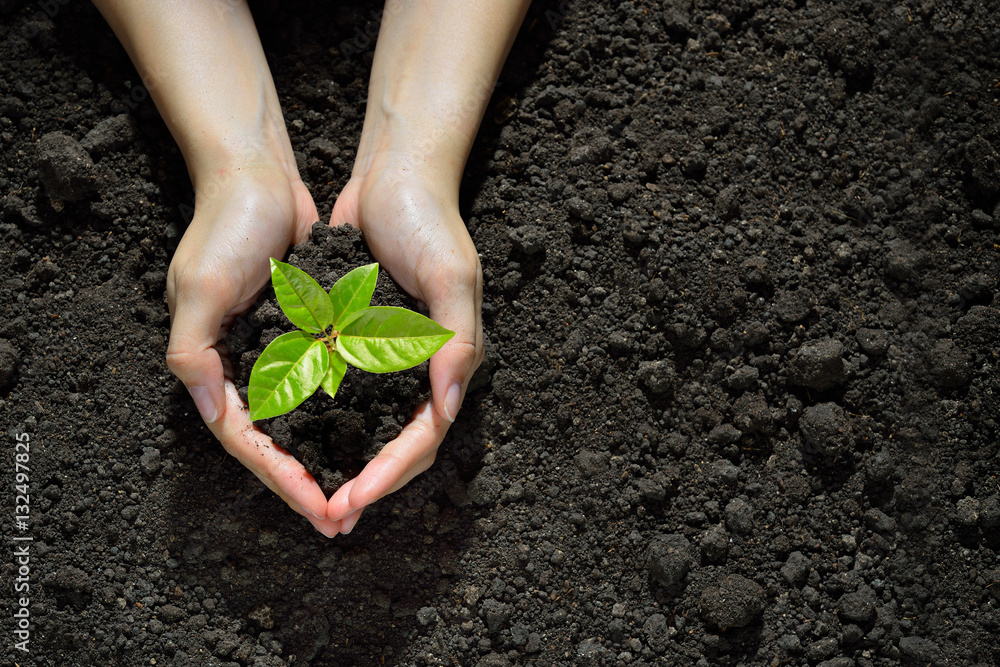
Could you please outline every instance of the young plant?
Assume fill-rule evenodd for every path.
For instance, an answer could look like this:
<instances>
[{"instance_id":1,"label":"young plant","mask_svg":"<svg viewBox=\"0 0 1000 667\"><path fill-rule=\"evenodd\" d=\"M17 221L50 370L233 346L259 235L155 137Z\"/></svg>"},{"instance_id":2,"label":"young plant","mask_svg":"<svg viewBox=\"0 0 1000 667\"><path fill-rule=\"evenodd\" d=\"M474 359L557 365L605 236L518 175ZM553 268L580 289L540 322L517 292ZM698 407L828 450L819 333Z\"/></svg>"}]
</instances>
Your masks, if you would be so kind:
<instances>
[{"instance_id":1,"label":"young plant","mask_svg":"<svg viewBox=\"0 0 1000 667\"><path fill-rule=\"evenodd\" d=\"M378 264L372 264L354 269L338 280L328 293L311 277L300 269L272 258L270 262L272 282L279 306L291 322L301 330L281 335L268 345L257 360L251 372L248 395L251 420L271 418L291 411L321 387L331 398L335 395L349 363L363 370L375 373L393 372L413 367L428 359L455 334L422 315L402 308L369 306L376 285Z\"/></svg>"}]
</instances>

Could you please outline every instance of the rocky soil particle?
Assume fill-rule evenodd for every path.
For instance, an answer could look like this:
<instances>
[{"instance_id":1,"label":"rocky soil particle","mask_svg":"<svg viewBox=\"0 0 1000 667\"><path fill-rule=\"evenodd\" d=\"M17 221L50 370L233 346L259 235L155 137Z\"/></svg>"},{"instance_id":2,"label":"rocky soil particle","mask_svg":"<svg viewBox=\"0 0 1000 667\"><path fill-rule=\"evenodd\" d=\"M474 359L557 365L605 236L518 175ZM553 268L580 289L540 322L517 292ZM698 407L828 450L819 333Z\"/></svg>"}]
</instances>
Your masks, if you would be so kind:
<instances>
[{"instance_id":1,"label":"rocky soil particle","mask_svg":"<svg viewBox=\"0 0 1000 667\"><path fill-rule=\"evenodd\" d=\"M51 132L41 137L37 146L39 176L45 189L55 206L62 206L62 202L73 202L78 201L96 190L98 178L91 157L80 143L73 138L60 132Z\"/></svg>"},{"instance_id":2,"label":"rocky soil particle","mask_svg":"<svg viewBox=\"0 0 1000 667\"><path fill-rule=\"evenodd\" d=\"M849 418L845 411L838 405L834 403L821 403L804 409L799 425L803 445L807 452L818 453L831 457L842 455L851 451L855 443Z\"/></svg>"},{"instance_id":3,"label":"rocky soil particle","mask_svg":"<svg viewBox=\"0 0 1000 667\"><path fill-rule=\"evenodd\" d=\"M657 665L988 665L1000 662L995 639L1000 624L998 399L1000 199L998 37L990 4L941 0L913 3L737 1L600 3L591 1L533 6L496 88L463 179L461 208L484 265L485 360L433 467L402 490L369 507L351 536L322 539L216 443L163 363L170 329L164 293L167 265L195 205L183 160L120 45L90 3L0 3L0 432L30 435L32 660L38 665ZM354 163L381 4L253 3L302 174L326 218ZM350 373L336 400L316 396L297 413L264 425L334 489L398 432L427 391L425 369L375 378ZM292 255L326 285L370 257L359 235L320 226ZM286 323L266 297L234 323L225 342L240 374ZM15 535L13 466L4 470L2 533ZM376 298L414 306L385 278ZM5 663L28 664L6 643Z\"/></svg>"},{"instance_id":4,"label":"rocky soil particle","mask_svg":"<svg viewBox=\"0 0 1000 667\"><path fill-rule=\"evenodd\" d=\"M6 389L13 379L20 361L20 352L9 341L0 339L0 390Z\"/></svg>"},{"instance_id":5,"label":"rocky soil particle","mask_svg":"<svg viewBox=\"0 0 1000 667\"><path fill-rule=\"evenodd\" d=\"M862 625L869 622L876 612L876 601L875 592L869 586L862 586L858 591L846 594L839 599L839 613L845 620L857 623Z\"/></svg>"},{"instance_id":6,"label":"rocky soil particle","mask_svg":"<svg viewBox=\"0 0 1000 667\"><path fill-rule=\"evenodd\" d=\"M690 543L683 535L673 534L654 539L650 547L648 568L652 578L663 586L671 586L681 581L690 569L693 551Z\"/></svg>"},{"instance_id":7,"label":"rocky soil particle","mask_svg":"<svg viewBox=\"0 0 1000 667\"><path fill-rule=\"evenodd\" d=\"M760 614L763 607L763 590L759 585L740 575L732 574L724 577L715 584L707 587L702 594L699 602L701 613L705 620L723 630L730 628L740 628L749 624Z\"/></svg>"},{"instance_id":8,"label":"rocky soil particle","mask_svg":"<svg viewBox=\"0 0 1000 667\"><path fill-rule=\"evenodd\" d=\"M128 114L120 114L101 121L83 137L80 145L93 156L98 157L111 152L126 149L138 138L139 134L138 124L135 118Z\"/></svg>"},{"instance_id":9,"label":"rocky soil particle","mask_svg":"<svg viewBox=\"0 0 1000 667\"><path fill-rule=\"evenodd\" d=\"M843 344L831 338L825 338L807 342L793 352L789 361L790 379L795 384L822 391L841 384L846 380L847 374L843 357L845 350Z\"/></svg>"}]
</instances>

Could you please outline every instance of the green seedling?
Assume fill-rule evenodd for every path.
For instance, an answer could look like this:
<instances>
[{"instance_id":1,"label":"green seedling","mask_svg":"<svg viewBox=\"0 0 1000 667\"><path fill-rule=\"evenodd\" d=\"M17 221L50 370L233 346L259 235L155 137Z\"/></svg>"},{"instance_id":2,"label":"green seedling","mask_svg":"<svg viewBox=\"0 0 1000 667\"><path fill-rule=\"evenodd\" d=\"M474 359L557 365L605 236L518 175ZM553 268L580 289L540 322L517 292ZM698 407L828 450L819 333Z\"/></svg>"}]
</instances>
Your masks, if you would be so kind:
<instances>
[{"instance_id":1,"label":"green seedling","mask_svg":"<svg viewBox=\"0 0 1000 667\"><path fill-rule=\"evenodd\" d=\"M270 262L272 282L279 306L291 322L301 330L280 335L266 347L251 370L248 395L251 420L271 418L291 411L321 387L330 397L334 397L349 363L363 370L375 373L393 372L413 367L427 360L455 334L422 315L403 308L369 306L376 285L378 264L372 264L354 269L338 280L328 293L311 277L300 269L272 258Z\"/></svg>"}]
</instances>

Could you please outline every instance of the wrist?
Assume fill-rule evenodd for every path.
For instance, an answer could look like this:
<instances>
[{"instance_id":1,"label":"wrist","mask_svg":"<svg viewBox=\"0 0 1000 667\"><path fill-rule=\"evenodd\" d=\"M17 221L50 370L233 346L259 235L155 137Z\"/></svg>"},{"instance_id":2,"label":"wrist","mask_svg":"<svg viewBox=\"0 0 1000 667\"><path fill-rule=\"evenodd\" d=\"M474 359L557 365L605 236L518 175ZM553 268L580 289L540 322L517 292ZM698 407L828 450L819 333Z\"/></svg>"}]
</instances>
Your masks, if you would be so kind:
<instances>
[{"instance_id":1,"label":"wrist","mask_svg":"<svg viewBox=\"0 0 1000 667\"><path fill-rule=\"evenodd\" d=\"M192 133L180 144L196 193L210 193L221 188L231 179L241 174L248 175L263 170L280 172L291 182L300 181L297 167L281 115L264 112L258 115L256 120L249 122L231 122L210 123L210 127Z\"/></svg>"},{"instance_id":2,"label":"wrist","mask_svg":"<svg viewBox=\"0 0 1000 667\"><path fill-rule=\"evenodd\" d=\"M351 177L370 183L375 176L382 180L390 174L400 179L420 181L443 204L452 204L457 208L459 187L472 139L463 135L439 119L432 120L417 114L383 104L369 109Z\"/></svg>"}]
</instances>

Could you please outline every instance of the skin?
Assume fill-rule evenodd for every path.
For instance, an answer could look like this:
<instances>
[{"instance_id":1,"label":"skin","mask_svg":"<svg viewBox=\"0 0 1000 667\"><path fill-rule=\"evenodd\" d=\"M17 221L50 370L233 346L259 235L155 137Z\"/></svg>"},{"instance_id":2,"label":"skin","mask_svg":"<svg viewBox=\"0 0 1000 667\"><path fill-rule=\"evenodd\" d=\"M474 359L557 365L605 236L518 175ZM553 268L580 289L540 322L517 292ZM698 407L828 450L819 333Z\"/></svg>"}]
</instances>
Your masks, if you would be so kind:
<instances>
[{"instance_id":1,"label":"skin","mask_svg":"<svg viewBox=\"0 0 1000 667\"><path fill-rule=\"evenodd\" d=\"M125 47L184 156L196 195L194 216L172 260L166 282L171 321L167 365L187 387L203 419L224 448L327 537L352 531L366 506L401 487L429 467L462 402L470 378L482 359L482 274L478 256L457 208L461 175L498 74L526 10L528 1L429 0L419 3L390 0L386 5L372 68L366 117L351 179L335 203L330 225L349 224L363 230L373 255L404 289L427 305L432 318L457 334L430 360L432 400L420 407L399 436L329 500L300 463L253 426L236 390L221 339L232 320L250 307L270 278L268 257L282 258L290 244L303 241L319 213L299 175L274 86L250 12L242 0L94 0Z\"/></svg>"}]
</instances>

